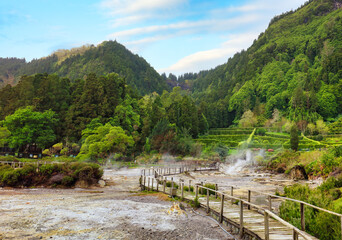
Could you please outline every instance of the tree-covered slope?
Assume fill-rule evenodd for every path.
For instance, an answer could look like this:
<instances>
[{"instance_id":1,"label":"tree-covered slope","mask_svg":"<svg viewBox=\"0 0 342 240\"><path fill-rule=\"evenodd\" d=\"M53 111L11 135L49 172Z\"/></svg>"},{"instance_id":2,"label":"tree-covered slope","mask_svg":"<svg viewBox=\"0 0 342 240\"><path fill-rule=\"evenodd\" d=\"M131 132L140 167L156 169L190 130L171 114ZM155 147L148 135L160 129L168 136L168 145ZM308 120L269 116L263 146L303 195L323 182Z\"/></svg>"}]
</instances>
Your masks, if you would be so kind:
<instances>
[{"instance_id":1,"label":"tree-covered slope","mask_svg":"<svg viewBox=\"0 0 342 240\"><path fill-rule=\"evenodd\" d=\"M272 19L267 30L259 35L250 48L234 55L226 64L221 65L192 81L192 88L193 94L202 107L212 127L227 127L234 118L238 119L245 111L251 109L258 115L262 114L266 118L270 118L274 109L278 109L291 119L297 121L314 121L322 117L326 119L332 118L342 113L342 0L311 0L296 11L283 14Z\"/></svg>"},{"instance_id":2,"label":"tree-covered slope","mask_svg":"<svg viewBox=\"0 0 342 240\"><path fill-rule=\"evenodd\" d=\"M13 83L18 81L22 75L32 75L38 73L55 73L62 77L67 77L72 80L83 78L90 73L95 73L98 75L103 75L114 72L125 78L127 83L141 94L150 93L156 91L160 93L164 90L168 89L168 85L162 79L158 73L141 57L132 53L123 46L115 41L106 41L96 47L92 45L69 50L60 50L49 56L44 58L33 60L25 64L21 64L19 68L15 69L9 69L10 73L15 76L16 81L8 82L9 83ZM2 61L0 61L0 71L2 67ZM6 73L6 67L4 71Z\"/></svg>"}]
</instances>

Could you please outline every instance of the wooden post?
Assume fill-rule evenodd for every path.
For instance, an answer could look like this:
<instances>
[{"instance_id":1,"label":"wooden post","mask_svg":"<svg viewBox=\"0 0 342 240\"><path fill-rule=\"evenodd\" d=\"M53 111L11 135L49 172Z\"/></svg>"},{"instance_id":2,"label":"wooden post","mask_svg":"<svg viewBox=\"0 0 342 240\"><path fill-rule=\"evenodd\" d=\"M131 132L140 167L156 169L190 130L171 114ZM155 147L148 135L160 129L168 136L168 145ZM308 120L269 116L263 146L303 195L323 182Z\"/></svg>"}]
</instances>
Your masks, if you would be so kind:
<instances>
[{"instance_id":1,"label":"wooden post","mask_svg":"<svg viewBox=\"0 0 342 240\"><path fill-rule=\"evenodd\" d=\"M148 191L150 191L150 177L148 177Z\"/></svg>"},{"instance_id":2,"label":"wooden post","mask_svg":"<svg viewBox=\"0 0 342 240\"><path fill-rule=\"evenodd\" d=\"M145 191L146 185L146 176L144 176L144 182L143 187Z\"/></svg>"},{"instance_id":3,"label":"wooden post","mask_svg":"<svg viewBox=\"0 0 342 240\"><path fill-rule=\"evenodd\" d=\"M203 195L203 189L201 187L200 192L200 194ZM203 186L203 182L201 182L201 186Z\"/></svg>"},{"instance_id":4,"label":"wooden post","mask_svg":"<svg viewBox=\"0 0 342 240\"><path fill-rule=\"evenodd\" d=\"M191 192L190 187L191 189L191 181L190 179L188 183L189 191L190 192Z\"/></svg>"},{"instance_id":5,"label":"wooden post","mask_svg":"<svg viewBox=\"0 0 342 240\"><path fill-rule=\"evenodd\" d=\"M198 196L198 185L196 184L195 197L197 200Z\"/></svg>"},{"instance_id":6,"label":"wooden post","mask_svg":"<svg viewBox=\"0 0 342 240\"><path fill-rule=\"evenodd\" d=\"M221 197L221 201L220 216L220 220L219 218L221 224L223 221L223 217L224 203L224 194L222 194Z\"/></svg>"},{"instance_id":7,"label":"wooden post","mask_svg":"<svg viewBox=\"0 0 342 240\"><path fill-rule=\"evenodd\" d=\"M272 211L272 198L269 194L268 198L269 206L269 210Z\"/></svg>"},{"instance_id":8,"label":"wooden post","mask_svg":"<svg viewBox=\"0 0 342 240\"><path fill-rule=\"evenodd\" d=\"M151 182L151 189L153 192L154 179L153 177L151 180L152 184Z\"/></svg>"},{"instance_id":9,"label":"wooden post","mask_svg":"<svg viewBox=\"0 0 342 240\"><path fill-rule=\"evenodd\" d=\"M183 201L184 197L184 184L182 181L181 186L181 198Z\"/></svg>"},{"instance_id":10,"label":"wooden post","mask_svg":"<svg viewBox=\"0 0 342 240\"><path fill-rule=\"evenodd\" d=\"M293 231L293 240L298 240L298 234L294 228Z\"/></svg>"},{"instance_id":11,"label":"wooden post","mask_svg":"<svg viewBox=\"0 0 342 240\"><path fill-rule=\"evenodd\" d=\"M165 191L166 187L166 180L163 180L163 192L166 193Z\"/></svg>"},{"instance_id":12,"label":"wooden post","mask_svg":"<svg viewBox=\"0 0 342 240\"><path fill-rule=\"evenodd\" d=\"M251 190L248 190L248 194L247 199L248 203L251 203ZM248 210L252 209L251 208L249 204L248 206Z\"/></svg>"},{"instance_id":13,"label":"wooden post","mask_svg":"<svg viewBox=\"0 0 342 240\"><path fill-rule=\"evenodd\" d=\"M233 191L234 187L232 185L231 188L231 194L229 195L233 196ZM234 201L232 197L231 200L232 205Z\"/></svg>"},{"instance_id":14,"label":"wooden post","mask_svg":"<svg viewBox=\"0 0 342 240\"><path fill-rule=\"evenodd\" d=\"M215 197L217 200L217 194L218 188L218 184L215 184Z\"/></svg>"},{"instance_id":15,"label":"wooden post","mask_svg":"<svg viewBox=\"0 0 342 240\"><path fill-rule=\"evenodd\" d=\"M341 236L342 234L342 215L340 219L341 223ZM342 235L341 238L342 240Z\"/></svg>"},{"instance_id":16,"label":"wooden post","mask_svg":"<svg viewBox=\"0 0 342 240\"><path fill-rule=\"evenodd\" d=\"M264 219L265 235L265 240L269 240L269 215L266 211L264 214Z\"/></svg>"},{"instance_id":17,"label":"wooden post","mask_svg":"<svg viewBox=\"0 0 342 240\"><path fill-rule=\"evenodd\" d=\"M304 203L300 203L300 207L301 219L301 230L304 231L305 231L305 216L304 207Z\"/></svg>"},{"instance_id":18,"label":"wooden post","mask_svg":"<svg viewBox=\"0 0 342 240\"><path fill-rule=\"evenodd\" d=\"M174 186L173 178L171 178L171 183L170 196L174 196L171 194L173 194L173 190Z\"/></svg>"},{"instance_id":19,"label":"wooden post","mask_svg":"<svg viewBox=\"0 0 342 240\"><path fill-rule=\"evenodd\" d=\"M207 188L207 213L209 213L209 199L210 193L209 195L209 191Z\"/></svg>"},{"instance_id":20,"label":"wooden post","mask_svg":"<svg viewBox=\"0 0 342 240\"><path fill-rule=\"evenodd\" d=\"M240 199L239 203L240 207L240 229L239 234L241 240L243 236L243 203Z\"/></svg>"},{"instance_id":21,"label":"wooden post","mask_svg":"<svg viewBox=\"0 0 342 240\"><path fill-rule=\"evenodd\" d=\"M159 189L159 176L156 180L156 190L158 193Z\"/></svg>"}]
</instances>

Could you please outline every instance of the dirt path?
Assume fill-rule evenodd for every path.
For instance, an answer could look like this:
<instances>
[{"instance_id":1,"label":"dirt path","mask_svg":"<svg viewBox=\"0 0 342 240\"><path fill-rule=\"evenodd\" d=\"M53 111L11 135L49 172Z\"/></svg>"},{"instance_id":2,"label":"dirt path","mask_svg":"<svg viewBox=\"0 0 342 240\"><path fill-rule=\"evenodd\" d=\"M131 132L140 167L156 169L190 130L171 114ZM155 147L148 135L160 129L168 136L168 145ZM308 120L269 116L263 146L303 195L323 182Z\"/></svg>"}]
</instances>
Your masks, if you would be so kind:
<instances>
[{"instance_id":1,"label":"dirt path","mask_svg":"<svg viewBox=\"0 0 342 240\"><path fill-rule=\"evenodd\" d=\"M113 184L104 188L88 189L0 189L0 239L227 239L227 235L215 224L208 219L197 215L188 209L183 214L169 214L168 211L173 203L165 200L162 194L146 195L137 194L140 169L118 171L106 170L104 177L106 181Z\"/></svg>"}]
</instances>

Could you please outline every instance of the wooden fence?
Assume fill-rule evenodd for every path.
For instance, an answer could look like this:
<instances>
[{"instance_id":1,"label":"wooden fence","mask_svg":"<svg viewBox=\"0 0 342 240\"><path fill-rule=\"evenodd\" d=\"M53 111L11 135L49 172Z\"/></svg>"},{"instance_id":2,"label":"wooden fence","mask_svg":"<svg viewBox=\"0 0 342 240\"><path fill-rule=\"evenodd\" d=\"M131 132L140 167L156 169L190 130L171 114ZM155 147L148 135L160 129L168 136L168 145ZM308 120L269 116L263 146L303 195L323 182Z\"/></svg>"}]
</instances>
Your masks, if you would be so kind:
<instances>
[{"instance_id":1,"label":"wooden fence","mask_svg":"<svg viewBox=\"0 0 342 240\"><path fill-rule=\"evenodd\" d=\"M238 225L239 229L239 234L242 238L244 231L244 208L248 211L252 210L263 215L264 239L269 240L270 238L270 219L274 220L292 231L292 240L303 239L311 240L316 238L305 232L305 209L310 208L330 214L339 217L341 221L341 235L342 233L342 214L336 213L299 200L289 198L275 195L254 190L246 190L245 196L234 196L234 187L231 185L229 193L217 190L219 185L215 184L215 189L211 189L203 186L203 182L199 183L192 183L191 179L187 184L181 179L179 183L180 190L175 188L176 184L171 176L169 180L167 176L179 174L188 171L203 171L218 170L217 166L213 167L185 167L173 168L143 169L140 180L141 188L155 191L159 191L191 201L195 201L203 191L207 193L206 199L207 200L200 204L207 209L207 212L212 211L216 211L216 213L219 217L219 221L222 222L224 218L223 213L228 201L231 205L237 203L239 207L239 220ZM299 229L279 217L273 210L274 209L272 204L274 199L285 201L290 201L299 204L301 219L301 228ZM252 199L253 195L264 196L268 206L264 206L259 204L253 203ZM210 209L210 204L219 205L219 209ZM210 194L214 194L215 198L210 198ZM184 191L184 186L187 186L188 191ZM169 182L170 187L165 186L168 181ZM193 187L194 193L190 194Z\"/></svg>"}]
</instances>

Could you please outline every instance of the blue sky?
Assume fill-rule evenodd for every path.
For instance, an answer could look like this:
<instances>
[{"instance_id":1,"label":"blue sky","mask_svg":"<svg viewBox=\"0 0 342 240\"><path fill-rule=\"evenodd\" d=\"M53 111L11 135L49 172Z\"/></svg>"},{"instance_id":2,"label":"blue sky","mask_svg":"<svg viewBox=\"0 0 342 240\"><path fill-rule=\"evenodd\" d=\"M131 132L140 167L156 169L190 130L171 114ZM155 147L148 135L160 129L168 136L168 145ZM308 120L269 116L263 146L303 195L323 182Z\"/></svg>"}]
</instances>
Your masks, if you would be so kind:
<instances>
[{"instance_id":1,"label":"blue sky","mask_svg":"<svg viewBox=\"0 0 342 240\"><path fill-rule=\"evenodd\" d=\"M306 0L216 0L200 1L190 0L0 0L0 57L14 57L25 58L29 61L34 58L44 57L59 49L67 49L87 44L98 44L105 40L116 40L124 45L133 52L143 57L159 72L173 73L177 75L187 72L195 72L212 68L227 61L235 53L249 47L257 36L266 29L271 18L286 11L294 10L304 4Z\"/></svg>"}]
</instances>

